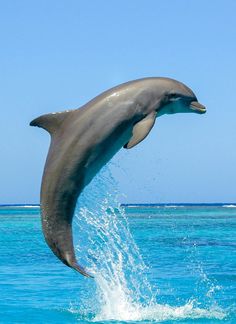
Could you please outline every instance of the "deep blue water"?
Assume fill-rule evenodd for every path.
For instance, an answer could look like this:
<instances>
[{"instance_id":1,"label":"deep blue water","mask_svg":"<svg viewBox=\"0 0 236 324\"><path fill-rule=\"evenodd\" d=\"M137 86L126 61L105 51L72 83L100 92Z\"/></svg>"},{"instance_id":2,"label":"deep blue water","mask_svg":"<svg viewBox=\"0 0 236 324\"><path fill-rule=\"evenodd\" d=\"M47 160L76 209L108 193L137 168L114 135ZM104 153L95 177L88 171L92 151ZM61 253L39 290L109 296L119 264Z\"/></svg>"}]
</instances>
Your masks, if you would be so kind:
<instances>
[{"instance_id":1,"label":"deep blue water","mask_svg":"<svg viewBox=\"0 0 236 324\"><path fill-rule=\"evenodd\" d=\"M137 323L146 323L150 321L165 323L236 323L236 208L219 206L151 206L111 207L108 200L98 208L96 212L78 208L74 229L75 240L79 262L88 267L89 271L95 273L95 280L85 278L63 265L51 252L45 243L42 234L38 207L0 207L1 232L0 239L0 323L86 323L99 321L103 323L123 323L130 321Z\"/></svg>"}]
</instances>

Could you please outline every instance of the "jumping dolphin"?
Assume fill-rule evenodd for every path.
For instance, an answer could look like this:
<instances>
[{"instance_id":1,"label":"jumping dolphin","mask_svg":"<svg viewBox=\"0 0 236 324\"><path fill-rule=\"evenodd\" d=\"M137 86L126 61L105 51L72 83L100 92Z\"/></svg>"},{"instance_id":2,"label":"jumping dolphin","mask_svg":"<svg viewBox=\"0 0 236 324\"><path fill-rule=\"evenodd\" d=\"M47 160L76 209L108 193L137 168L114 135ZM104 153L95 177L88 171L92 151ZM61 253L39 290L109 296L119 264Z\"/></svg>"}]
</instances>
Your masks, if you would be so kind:
<instances>
[{"instance_id":1,"label":"jumping dolphin","mask_svg":"<svg viewBox=\"0 0 236 324\"><path fill-rule=\"evenodd\" d=\"M73 246L72 229L72 221L77 199L86 185L88 185L97 172L105 165L120 148L130 149L139 143L148 135L154 124L156 117L166 114L194 112L202 114L206 112L205 107L198 102L193 91L182 83L172 79L152 77L131 81L117 86L97 96L79 109L43 115L31 121L30 125L43 128L51 134L51 142L44 170L41 187L41 211L43 232L47 243L55 255L65 264L87 277L91 276L77 263Z\"/></svg>"}]
</instances>

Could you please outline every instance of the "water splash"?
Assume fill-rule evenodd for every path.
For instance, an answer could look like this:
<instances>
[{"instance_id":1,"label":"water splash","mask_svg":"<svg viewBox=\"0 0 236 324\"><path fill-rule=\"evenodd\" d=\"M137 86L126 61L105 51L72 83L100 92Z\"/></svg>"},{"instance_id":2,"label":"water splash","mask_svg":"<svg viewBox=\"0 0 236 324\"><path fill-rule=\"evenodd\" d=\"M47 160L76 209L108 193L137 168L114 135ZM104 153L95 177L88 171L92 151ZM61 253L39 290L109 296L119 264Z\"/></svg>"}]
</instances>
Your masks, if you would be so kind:
<instances>
[{"instance_id":1,"label":"water splash","mask_svg":"<svg viewBox=\"0 0 236 324\"><path fill-rule=\"evenodd\" d=\"M183 319L208 318L222 319L226 316L221 310L216 308L202 309L197 306L197 302L194 300L187 302L184 306L176 307L158 304L158 290L149 283L147 276L149 269L145 264L131 233L124 209L119 205L119 196L116 191L117 186L107 166L86 189L80 197L75 216L77 226L75 236L78 240L77 245L77 249L78 259L83 260L83 265L95 276L96 288L96 296L92 296L94 309L90 310L94 315L86 320L95 321L105 321L109 320L126 321L131 321L152 320L159 321L177 319L175 320ZM70 312L77 312L72 307Z\"/></svg>"},{"instance_id":2,"label":"water splash","mask_svg":"<svg viewBox=\"0 0 236 324\"><path fill-rule=\"evenodd\" d=\"M80 239L77 246L77 250L81 260L86 262L88 270L95 275L95 279L97 286L97 296L96 300L100 302L100 317L107 316L112 318L117 316L113 314L124 314L125 318L129 313L134 311L134 305L140 305L145 306L145 302L150 304L155 298L155 296L145 274L148 270L143 261L142 257L130 231L129 226L124 210L120 205L118 201L118 196L114 188L114 182L108 168L106 168L96 179L94 186L90 186L89 193L85 191L80 200L80 204L77 209L76 216L77 231L84 234Z\"/></svg>"}]
</instances>

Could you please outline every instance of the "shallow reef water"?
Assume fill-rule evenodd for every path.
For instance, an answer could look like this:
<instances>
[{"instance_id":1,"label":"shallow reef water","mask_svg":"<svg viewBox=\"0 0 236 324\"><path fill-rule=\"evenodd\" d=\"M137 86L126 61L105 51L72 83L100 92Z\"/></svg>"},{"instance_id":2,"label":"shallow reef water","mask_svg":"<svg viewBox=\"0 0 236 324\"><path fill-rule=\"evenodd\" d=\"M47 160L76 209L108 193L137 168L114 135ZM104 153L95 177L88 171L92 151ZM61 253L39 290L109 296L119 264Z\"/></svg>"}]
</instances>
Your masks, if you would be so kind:
<instances>
[{"instance_id":1,"label":"shallow reef water","mask_svg":"<svg viewBox=\"0 0 236 324\"><path fill-rule=\"evenodd\" d=\"M0 240L1 259L0 268L0 323L88 323L92 322L109 323L145 323L149 322L168 323L236 323L236 208L232 205L200 205L196 206L182 205L141 205L121 206L119 196L115 190L116 186L107 169L87 187L79 200L74 217L74 240L78 262L94 275L94 279L85 278L65 266L57 260L45 244L41 230L39 206L0 206L1 233Z\"/></svg>"}]
</instances>

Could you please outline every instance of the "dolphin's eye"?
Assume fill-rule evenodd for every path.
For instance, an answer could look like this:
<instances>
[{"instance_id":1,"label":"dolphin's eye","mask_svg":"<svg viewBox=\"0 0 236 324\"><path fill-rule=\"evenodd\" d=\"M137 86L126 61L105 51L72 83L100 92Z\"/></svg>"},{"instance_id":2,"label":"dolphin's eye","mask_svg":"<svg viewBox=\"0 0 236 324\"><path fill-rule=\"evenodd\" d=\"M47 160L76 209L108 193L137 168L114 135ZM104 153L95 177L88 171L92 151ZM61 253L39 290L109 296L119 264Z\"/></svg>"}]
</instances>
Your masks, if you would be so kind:
<instances>
[{"instance_id":1,"label":"dolphin's eye","mask_svg":"<svg viewBox=\"0 0 236 324\"><path fill-rule=\"evenodd\" d=\"M171 93L169 96L170 99L174 99L179 97L177 93Z\"/></svg>"}]
</instances>

